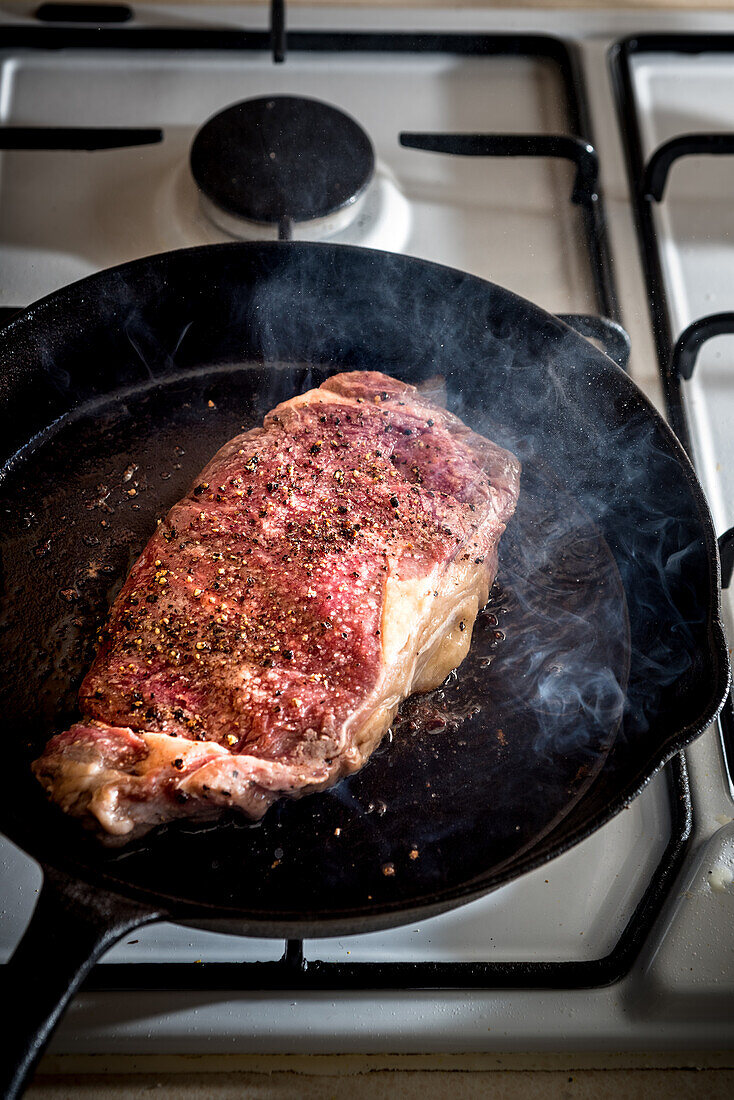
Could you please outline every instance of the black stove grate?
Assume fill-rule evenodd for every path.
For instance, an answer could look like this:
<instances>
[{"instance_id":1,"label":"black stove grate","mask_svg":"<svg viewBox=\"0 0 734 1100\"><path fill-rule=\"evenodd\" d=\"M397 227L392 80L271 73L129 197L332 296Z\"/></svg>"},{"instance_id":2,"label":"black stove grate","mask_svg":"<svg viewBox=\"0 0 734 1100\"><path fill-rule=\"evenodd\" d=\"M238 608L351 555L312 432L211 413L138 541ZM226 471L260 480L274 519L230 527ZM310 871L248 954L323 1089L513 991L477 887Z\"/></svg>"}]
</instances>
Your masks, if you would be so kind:
<instances>
[{"instance_id":1,"label":"black stove grate","mask_svg":"<svg viewBox=\"0 0 734 1100\"><path fill-rule=\"evenodd\" d=\"M225 963L97 964L83 988L96 991L287 990L358 990L547 988L566 989L598 987L616 982L629 971L657 917L683 861L692 831L692 810L684 759L680 754L666 768L671 814L671 837L645 891L613 950L602 958L581 962L326 962L305 957L302 941L288 941L279 962ZM597 187L598 161L592 142L585 85L574 47L554 37L530 34L441 34L322 31L288 31L287 52L437 53L487 58L521 57L552 62L557 67L567 103L568 135L476 135L478 155L558 156L573 160L578 168L572 198L581 209L584 240L600 316L568 315L564 319L585 335L598 340L618 362L625 364L630 345L619 318L602 197ZM6 56L20 50L107 50L186 51L272 52L275 62L286 59L285 15L282 0L273 0L271 32L194 27L109 26L103 4L90 7L92 27L76 21L80 9L74 5L72 26L60 12L53 26L54 5L43 5L45 25L0 27L0 49ZM448 135L429 135L438 146Z\"/></svg>"},{"instance_id":2,"label":"black stove grate","mask_svg":"<svg viewBox=\"0 0 734 1100\"><path fill-rule=\"evenodd\" d=\"M718 156L734 154L734 133L688 133L679 135L657 147L646 161L637 109L633 73L634 57L647 54L734 54L734 34L659 34L628 38L613 46L610 57L623 140L625 144L629 182L648 293L649 305L668 417L674 430L691 456L691 438L683 399L682 382L692 377L698 355L705 342L716 336L734 333L734 312L722 312L696 319L677 337L672 328L666 284L654 216L654 205L663 201L669 172L676 160L688 156ZM720 724L725 763L730 775L734 774L734 695L730 698L721 715ZM719 537L722 589L730 585L734 568L734 527Z\"/></svg>"}]
</instances>

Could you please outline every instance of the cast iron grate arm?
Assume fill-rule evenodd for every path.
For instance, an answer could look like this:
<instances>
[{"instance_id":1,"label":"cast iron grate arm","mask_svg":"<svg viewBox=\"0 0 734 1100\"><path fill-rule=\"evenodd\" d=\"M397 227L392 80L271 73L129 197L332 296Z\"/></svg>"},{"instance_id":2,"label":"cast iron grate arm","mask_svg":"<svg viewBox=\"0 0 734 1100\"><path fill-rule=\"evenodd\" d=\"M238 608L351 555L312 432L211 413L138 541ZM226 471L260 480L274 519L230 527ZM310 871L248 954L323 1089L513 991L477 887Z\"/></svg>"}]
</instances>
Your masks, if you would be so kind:
<instances>
[{"instance_id":1,"label":"cast iron grate arm","mask_svg":"<svg viewBox=\"0 0 734 1100\"><path fill-rule=\"evenodd\" d=\"M717 336L734 334L734 312L722 312L700 318L690 324L679 336L672 353L670 370L673 375L681 379L691 380L701 347L710 339Z\"/></svg>"},{"instance_id":2,"label":"cast iron grate arm","mask_svg":"<svg viewBox=\"0 0 734 1100\"><path fill-rule=\"evenodd\" d=\"M557 314L559 319L573 328L581 335L588 339L595 340L601 345L604 352L623 369L627 367L631 351L631 341L628 333L618 322L606 317L583 314Z\"/></svg>"},{"instance_id":3,"label":"cast iron grate arm","mask_svg":"<svg viewBox=\"0 0 734 1100\"><path fill-rule=\"evenodd\" d=\"M734 527L732 527L718 538L718 543L721 568L721 580L722 588L725 589L730 586L734 572Z\"/></svg>"},{"instance_id":4,"label":"cast iron grate arm","mask_svg":"<svg viewBox=\"0 0 734 1100\"><path fill-rule=\"evenodd\" d=\"M642 194L645 200L660 202L663 197L670 169L675 161L684 157L706 155L717 156L734 154L734 133L695 133L677 136L655 149L646 165L641 184Z\"/></svg>"},{"instance_id":5,"label":"cast iron grate arm","mask_svg":"<svg viewBox=\"0 0 734 1100\"><path fill-rule=\"evenodd\" d=\"M10 151L94 151L126 148L157 144L163 142L163 130L155 128L109 128L75 127L6 126L0 128L0 149Z\"/></svg>"},{"instance_id":6,"label":"cast iron grate arm","mask_svg":"<svg viewBox=\"0 0 734 1100\"><path fill-rule=\"evenodd\" d=\"M462 156L493 157L551 157L569 160L576 165L577 170L572 192L571 201L578 204L591 203L598 199L598 184L599 168L597 155L593 146L581 138L560 134L503 134L459 133L454 134L402 132L399 138L401 146L427 151Z\"/></svg>"},{"instance_id":7,"label":"cast iron grate arm","mask_svg":"<svg viewBox=\"0 0 734 1100\"><path fill-rule=\"evenodd\" d=\"M271 0L271 46L274 63L282 63L286 60L287 43L286 20L286 0Z\"/></svg>"}]
</instances>

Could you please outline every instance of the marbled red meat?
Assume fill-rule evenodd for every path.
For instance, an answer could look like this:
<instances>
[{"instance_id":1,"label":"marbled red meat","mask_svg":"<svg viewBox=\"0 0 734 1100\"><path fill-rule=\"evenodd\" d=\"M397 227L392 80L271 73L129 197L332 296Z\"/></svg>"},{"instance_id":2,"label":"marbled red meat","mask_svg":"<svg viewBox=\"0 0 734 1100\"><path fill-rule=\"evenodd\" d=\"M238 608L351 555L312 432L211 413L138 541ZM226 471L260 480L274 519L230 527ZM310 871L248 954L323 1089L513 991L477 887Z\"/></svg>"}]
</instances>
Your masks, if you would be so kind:
<instances>
[{"instance_id":1,"label":"marbled red meat","mask_svg":"<svg viewBox=\"0 0 734 1100\"><path fill-rule=\"evenodd\" d=\"M68 813L84 817L110 838L125 840L173 817L211 817L230 807L258 819L275 799L320 790L359 768L383 737L401 700L413 691L434 688L467 655L475 614L484 603L496 572L498 540L516 505L520 467L514 456L468 428L409 386L377 372L353 372L332 377L322 386L278 406L254 429L226 443L154 533L114 603L94 662L80 689L81 722L51 740L33 770L51 797Z\"/></svg>"}]
</instances>

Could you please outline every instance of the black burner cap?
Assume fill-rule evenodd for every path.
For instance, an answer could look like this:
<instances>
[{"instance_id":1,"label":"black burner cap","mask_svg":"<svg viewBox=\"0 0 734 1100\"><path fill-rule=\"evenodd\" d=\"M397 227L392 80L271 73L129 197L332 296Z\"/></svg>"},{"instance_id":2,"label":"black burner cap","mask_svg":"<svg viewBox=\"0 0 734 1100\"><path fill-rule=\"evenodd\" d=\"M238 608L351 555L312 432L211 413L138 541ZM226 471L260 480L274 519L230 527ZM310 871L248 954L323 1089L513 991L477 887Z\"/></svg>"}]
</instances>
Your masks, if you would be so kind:
<instances>
[{"instance_id":1,"label":"black burner cap","mask_svg":"<svg viewBox=\"0 0 734 1100\"><path fill-rule=\"evenodd\" d=\"M233 216L260 223L305 222L327 216L353 202L369 183L374 169L374 152L369 137L351 117L327 103L302 97L274 96L240 102L209 119L195 136L190 155L191 171L201 191L217 206Z\"/></svg>"}]
</instances>

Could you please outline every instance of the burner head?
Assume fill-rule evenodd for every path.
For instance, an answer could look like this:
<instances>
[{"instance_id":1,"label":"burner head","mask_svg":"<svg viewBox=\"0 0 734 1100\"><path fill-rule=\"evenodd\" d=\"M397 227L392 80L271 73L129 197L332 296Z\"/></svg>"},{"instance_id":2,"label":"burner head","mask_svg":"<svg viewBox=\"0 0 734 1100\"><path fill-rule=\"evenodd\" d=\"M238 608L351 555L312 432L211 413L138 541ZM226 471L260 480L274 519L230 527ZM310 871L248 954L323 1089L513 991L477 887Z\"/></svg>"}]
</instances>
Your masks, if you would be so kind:
<instances>
[{"instance_id":1,"label":"burner head","mask_svg":"<svg viewBox=\"0 0 734 1100\"><path fill-rule=\"evenodd\" d=\"M374 152L369 137L351 117L326 103L302 97L276 96L243 101L210 118L197 133L190 154L191 171L200 190L212 206L212 216L223 213L227 222L233 219L268 225L309 222L324 218L354 204L372 178L374 167Z\"/></svg>"}]
</instances>

